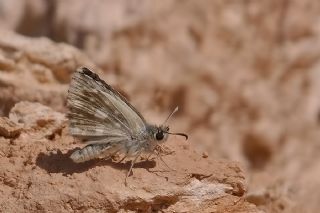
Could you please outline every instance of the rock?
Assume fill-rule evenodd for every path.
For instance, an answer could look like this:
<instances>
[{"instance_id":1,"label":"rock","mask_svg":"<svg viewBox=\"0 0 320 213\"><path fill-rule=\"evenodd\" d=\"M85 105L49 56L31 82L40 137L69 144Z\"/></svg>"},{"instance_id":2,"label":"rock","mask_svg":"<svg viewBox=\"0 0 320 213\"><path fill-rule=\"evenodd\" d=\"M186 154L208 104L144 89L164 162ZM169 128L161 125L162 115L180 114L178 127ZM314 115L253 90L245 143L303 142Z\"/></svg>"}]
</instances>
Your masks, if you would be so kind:
<instances>
[{"instance_id":1,"label":"rock","mask_svg":"<svg viewBox=\"0 0 320 213\"><path fill-rule=\"evenodd\" d=\"M0 137L13 138L18 136L21 132L21 127L12 121L5 117L0 117Z\"/></svg>"},{"instance_id":2,"label":"rock","mask_svg":"<svg viewBox=\"0 0 320 213\"><path fill-rule=\"evenodd\" d=\"M208 158L208 153L207 152L203 152L202 155L203 158Z\"/></svg>"},{"instance_id":3,"label":"rock","mask_svg":"<svg viewBox=\"0 0 320 213\"><path fill-rule=\"evenodd\" d=\"M66 122L66 118L64 114L54 111L50 108L39 103L35 103L29 102L23 101L25 102L20 102L15 105L11 110L9 116L10 120L22 125L24 129L41 129L40 133L41 131L42 136L52 138L50 137L54 137L54 134L57 133L61 134L62 129Z\"/></svg>"},{"instance_id":4,"label":"rock","mask_svg":"<svg viewBox=\"0 0 320 213\"><path fill-rule=\"evenodd\" d=\"M84 66L95 67L99 73L99 70L87 57L75 48L66 44L56 44L46 38L27 38L2 29L0 29L1 36L0 41L0 101L1 105L0 110L0 115L8 115L11 107L16 103L22 100L37 101L50 106L55 107L55 109L63 110L65 106L65 98L68 85L67 84L73 71L80 66Z\"/></svg>"},{"instance_id":5,"label":"rock","mask_svg":"<svg viewBox=\"0 0 320 213\"><path fill-rule=\"evenodd\" d=\"M127 94L133 104L151 121L162 122L168 113L179 104L180 110L170 122L170 129L190 134L190 140L200 152L206 151L212 160L222 158L239 161L246 171L248 179L249 201L267 212L315 212L319 209L318 170L320 163L319 151L320 97L320 75L319 2L314 0L296 1L209 1L162 1L155 3L142 0L138 3L130 1L68 0L12 0L1 2L0 25L25 35L42 36L71 44L83 50L97 64L108 74L101 77ZM43 38L27 38L11 33L2 33L0 49L0 115L8 116L11 108L21 100L37 101L61 111L65 111L65 96L72 67L87 60L74 57L79 51ZM0 151L0 156L10 156L10 162L19 162L12 145ZM1 146L30 137L23 132L16 140L1 138ZM263 192L268 192L271 186L281 191L268 198ZM33 208L41 211L43 202L39 201ZM47 123L40 120L37 129ZM292 200L292 205L285 205L287 199ZM64 207L71 211L70 203Z\"/></svg>"},{"instance_id":6,"label":"rock","mask_svg":"<svg viewBox=\"0 0 320 213\"><path fill-rule=\"evenodd\" d=\"M0 196L1 210L19 211L23 209L27 211L49 211L53 209L57 211L93 211L116 212L140 211L145 212L151 211L178 212L184 211L203 212L215 211L220 212L227 210L231 212L258 212L254 206L246 202L243 198L246 190L244 174L237 163L205 159L191 147L186 148L186 141L173 137L167 144L167 148L173 151L162 157L171 170L158 157L147 161L142 159L133 167L133 173L128 179L128 186L123 185L126 172L130 165L130 161L119 163L108 160L94 160L79 164L74 163L69 157L76 146L81 146L81 144L74 144L72 137L68 136L67 129L63 124L65 120L64 115L38 103L20 102L10 112L10 122L17 122L21 124L24 134L10 142L1 143L0 152L10 146L11 154L0 158L0 171L5 172L0 175L0 181L3 177L4 185L0 185L0 190L5 194L11 194L15 196ZM53 131L58 127L62 128L60 136L49 139L40 136Z\"/></svg>"}]
</instances>

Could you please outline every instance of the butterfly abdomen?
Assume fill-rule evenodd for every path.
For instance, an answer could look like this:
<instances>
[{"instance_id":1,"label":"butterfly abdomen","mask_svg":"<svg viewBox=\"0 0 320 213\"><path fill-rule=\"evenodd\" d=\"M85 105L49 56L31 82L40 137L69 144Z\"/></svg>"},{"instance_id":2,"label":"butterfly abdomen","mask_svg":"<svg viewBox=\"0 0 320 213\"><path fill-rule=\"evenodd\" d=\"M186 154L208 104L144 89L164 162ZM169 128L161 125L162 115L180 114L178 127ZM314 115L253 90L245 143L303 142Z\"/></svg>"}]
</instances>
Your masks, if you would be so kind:
<instances>
[{"instance_id":1,"label":"butterfly abdomen","mask_svg":"<svg viewBox=\"0 0 320 213\"><path fill-rule=\"evenodd\" d=\"M77 150L71 154L70 158L76 163L79 163L91 160L97 158L102 155L108 145L104 144L90 144L79 150Z\"/></svg>"}]
</instances>

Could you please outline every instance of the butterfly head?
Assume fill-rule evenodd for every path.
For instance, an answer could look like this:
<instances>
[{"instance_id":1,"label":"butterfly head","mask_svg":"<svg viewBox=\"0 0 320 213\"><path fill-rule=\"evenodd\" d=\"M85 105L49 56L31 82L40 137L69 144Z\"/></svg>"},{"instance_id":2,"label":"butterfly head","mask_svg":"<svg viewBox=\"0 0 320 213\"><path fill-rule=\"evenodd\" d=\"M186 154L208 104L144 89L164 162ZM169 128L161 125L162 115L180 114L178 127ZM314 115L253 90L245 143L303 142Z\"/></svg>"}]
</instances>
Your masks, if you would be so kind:
<instances>
[{"instance_id":1,"label":"butterfly head","mask_svg":"<svg viewBox=\"0 0 320 213\"><path fill-rule=\"evenodd\" d=\"M186 139L187 141L188 137L186 134L182 133L173 133L169 132L169 127L167 126L162 125L160 126L155 126L153 129L153 136L154 140L160 143L165 142L167 139L169 134L173 135L177 135L184 136Z\"/></svg>"},{"instance_id":2,"label":"butterfly head","mask_svg":"<svg viewBox=\"0 0 320 213\"><path fill-rule=\"evenodd\" d=\"M178 135L182 136L186 138L186 140L188 139L188 135L187 135L183 133L173 133L169 132L169 126L165 125L169 119L170 119L172 115L178 111L178 107L176 107L174 111L169 115L163 124L159 126L155 126L153 133L154 140L158 141L159 142L165 142L167 139L169 134L174 135Z\"/></svg>"},{"instance_id":3,"label":"butterfly head","mask_svg":"<svg viewBox=\"0 0 320 213\"><path fill-rule=\"evenodd\" d=\"M165 142L167 140L168 136L169 127L168 126L164 126L160 125L162 126L157 126L154 128L153 135L154 140L157 140L155 141L162 143L160 142Z\"/></svg>"}]
</instances>

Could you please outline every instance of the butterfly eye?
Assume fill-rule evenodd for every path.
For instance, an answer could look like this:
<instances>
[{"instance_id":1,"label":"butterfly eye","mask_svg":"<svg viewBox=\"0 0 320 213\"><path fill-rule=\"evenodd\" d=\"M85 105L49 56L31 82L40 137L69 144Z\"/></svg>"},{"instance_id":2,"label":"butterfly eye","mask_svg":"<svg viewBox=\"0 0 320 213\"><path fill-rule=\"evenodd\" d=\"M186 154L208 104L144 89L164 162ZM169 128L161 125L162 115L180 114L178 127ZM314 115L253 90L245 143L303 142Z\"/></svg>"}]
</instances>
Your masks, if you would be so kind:
<instances>
[{"instance_id":1,"label":"butterfly eye","mask_svg":"<svg viewBox=\"0 0 320 213\"><path fill-rule=\"evenodd\" d=\"M157 140L162 140L164 138L164 134L161 130L161 132L157 132L155 136Z\"/></svg>"}]
</instances>

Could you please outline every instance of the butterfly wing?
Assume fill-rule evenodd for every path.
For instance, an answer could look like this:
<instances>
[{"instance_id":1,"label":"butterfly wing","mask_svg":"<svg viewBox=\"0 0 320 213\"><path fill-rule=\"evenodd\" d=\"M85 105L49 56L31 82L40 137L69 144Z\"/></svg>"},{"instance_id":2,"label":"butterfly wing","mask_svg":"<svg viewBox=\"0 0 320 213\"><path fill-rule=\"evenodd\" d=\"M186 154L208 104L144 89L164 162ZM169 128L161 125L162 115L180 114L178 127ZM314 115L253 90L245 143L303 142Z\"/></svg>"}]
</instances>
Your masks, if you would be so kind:
<instances>
[{"instance_id":1,"label":"butterfly wing","mask_svg":"<svg viewBox=\"0 0 320 213\"><path fill-rule=\"evenodd\" d=\"M80 68L74 73L68 93L69 120L70 124L69 126L71 135L84 139L89 143L106 143L113 144L123 142L130 140L141 133L146 127L146 122L142 115L118 92L105 82L96 74L84 67Z\"/></svg>"}]
</instances>

